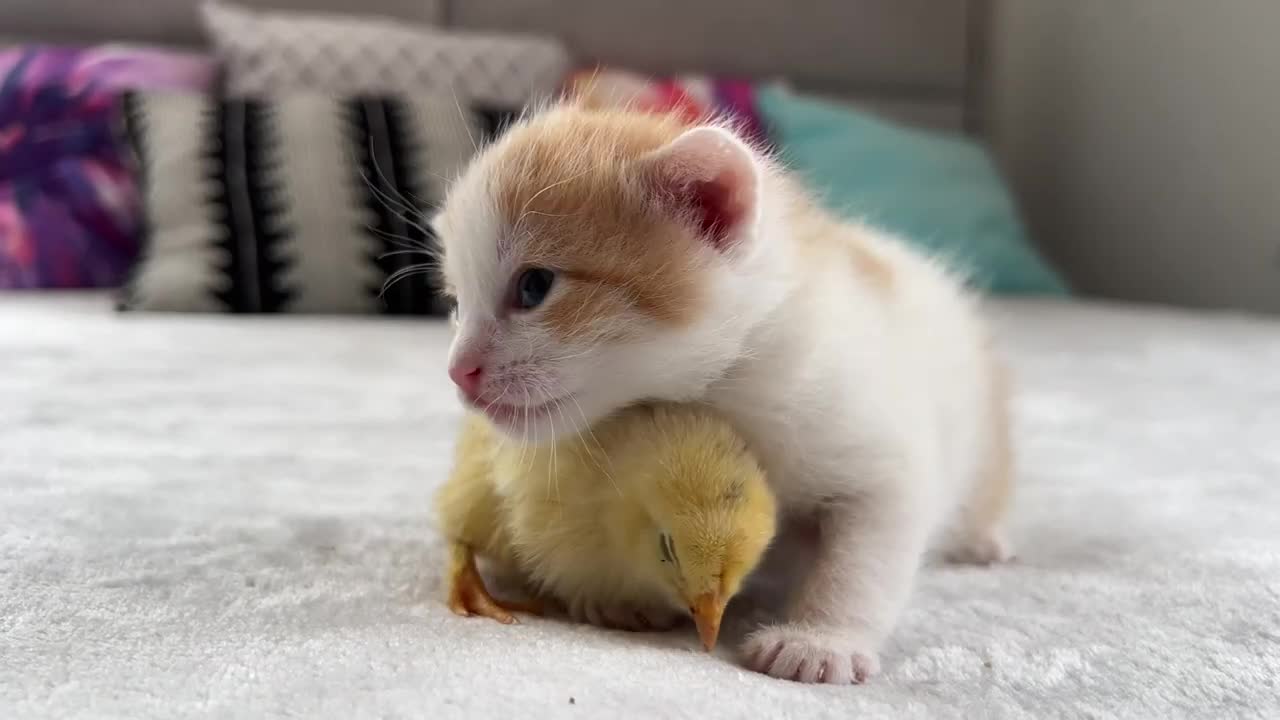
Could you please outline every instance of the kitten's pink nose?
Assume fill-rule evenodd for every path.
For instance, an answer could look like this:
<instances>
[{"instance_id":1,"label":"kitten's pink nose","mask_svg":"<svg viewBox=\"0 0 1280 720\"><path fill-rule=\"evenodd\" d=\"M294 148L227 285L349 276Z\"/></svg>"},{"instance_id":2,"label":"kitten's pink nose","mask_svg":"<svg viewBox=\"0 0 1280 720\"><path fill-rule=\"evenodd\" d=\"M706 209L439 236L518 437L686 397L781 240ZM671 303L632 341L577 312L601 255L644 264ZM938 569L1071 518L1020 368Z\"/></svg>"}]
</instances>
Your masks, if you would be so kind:
<instances>
[{"instance_id":1,"label":"kitten's pink nose","mask_svg":"<svg viewBox=\"0 0 1280 720\"><path fill-rule=\"evenodd\" d=\"M468 399L474 400L478 397L480 388L484 377L484 369L481 363L464 359L458 361L449 367L449 376Z\"/></svg>"}]
</instances>

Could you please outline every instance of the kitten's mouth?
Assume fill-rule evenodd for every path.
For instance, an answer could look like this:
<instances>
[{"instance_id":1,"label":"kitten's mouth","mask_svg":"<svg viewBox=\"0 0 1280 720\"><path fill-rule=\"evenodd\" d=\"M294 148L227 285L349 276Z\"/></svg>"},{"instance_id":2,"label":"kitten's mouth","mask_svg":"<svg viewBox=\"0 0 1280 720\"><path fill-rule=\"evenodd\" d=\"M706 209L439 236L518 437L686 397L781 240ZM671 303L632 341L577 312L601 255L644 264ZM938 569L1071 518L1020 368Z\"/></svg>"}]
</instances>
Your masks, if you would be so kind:
<instances>
[{"instance_id":1,"label":"kitten's mouth","mask_svg":"<svg viewBox=\"0 0 1280 720\"><path fill-rule=\"evenodd\" d=\"M519 405L503 403L492 403L476 402L471 405L494 424L505 427L518 428L548 416L559 409L570 397L566 396L550 399L540 403L529 405Z\"/></svg>"}]
</instances>

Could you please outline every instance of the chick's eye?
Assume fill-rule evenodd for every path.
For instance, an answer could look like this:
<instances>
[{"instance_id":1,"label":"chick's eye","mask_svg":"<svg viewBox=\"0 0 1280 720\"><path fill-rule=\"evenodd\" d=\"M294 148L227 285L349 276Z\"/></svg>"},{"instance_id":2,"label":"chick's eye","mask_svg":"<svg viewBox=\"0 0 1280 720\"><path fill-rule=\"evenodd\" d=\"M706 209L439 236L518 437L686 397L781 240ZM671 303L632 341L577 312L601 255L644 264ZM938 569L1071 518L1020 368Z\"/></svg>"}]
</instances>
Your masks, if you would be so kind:
<instances>
[{"instance_id":1,"label":"chick's eye","mask_svg":"<svg viewBox=\"0 0 1280 720\"><path fill-rule=\"evenodd\" d=\"M517 278L515 290L514 304L517 309L528 310L538 307L545 299L552 287L556 275L550 270L542 268L530 268L522 272Z\"/></svg>"},{"instance_id":2,"label":"chick's eye","mask_svg":"<svg viewBox=\"0 0 1280 720\"><path fill-rule=\"evenodd\" d=\"M659 535L660 554L661 552L663 562L675 564L677 562L675 554L675 550L670 535L664 533Z\"/></svg>"}]
</instances>

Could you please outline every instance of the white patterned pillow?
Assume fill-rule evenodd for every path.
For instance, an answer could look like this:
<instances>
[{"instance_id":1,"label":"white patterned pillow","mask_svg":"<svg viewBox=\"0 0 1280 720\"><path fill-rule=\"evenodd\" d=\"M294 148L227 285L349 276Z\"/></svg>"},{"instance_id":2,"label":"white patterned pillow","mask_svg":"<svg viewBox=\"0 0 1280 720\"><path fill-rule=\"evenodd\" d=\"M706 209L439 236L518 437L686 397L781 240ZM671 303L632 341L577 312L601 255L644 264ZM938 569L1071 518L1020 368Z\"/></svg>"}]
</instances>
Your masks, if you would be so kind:
<instances>
[{"instance_id":1,"label":"white patterned pillow","mask_svg":"<svg viewBox=\"0 0 1280 720\"><path fill-rule=\"evenodd\" d=\"M225 99L197 94L146 94L127 98L127 128L141 161L146 225L142 256L124 290L123 309L210 312L284 312L438 314L448 308L435 282L436 238L425 216L443 199L445 178L457 175L489 128L502 127L502 119L461 113L451 96L375 97L286 96L279 99Z\"/></svg>"},{"instance_id":2,"label":"white patterned pillow","mask_svg":"<svg viewBox=\"0 0 1280 720\"><path fill-rule=\"evenodd\" d=\"M569 70L569 59L564 47L554 40L530 36L458 33L381 18L279 11L258 11L208 1L202 7L203 22L225 67L228 93L239 96L270 95L293 91L311 91L342 94L435 92L456 95L463 104L470 102L503 108L519 108L535 98L555 93Z\"/></svg>"}]
</instances>

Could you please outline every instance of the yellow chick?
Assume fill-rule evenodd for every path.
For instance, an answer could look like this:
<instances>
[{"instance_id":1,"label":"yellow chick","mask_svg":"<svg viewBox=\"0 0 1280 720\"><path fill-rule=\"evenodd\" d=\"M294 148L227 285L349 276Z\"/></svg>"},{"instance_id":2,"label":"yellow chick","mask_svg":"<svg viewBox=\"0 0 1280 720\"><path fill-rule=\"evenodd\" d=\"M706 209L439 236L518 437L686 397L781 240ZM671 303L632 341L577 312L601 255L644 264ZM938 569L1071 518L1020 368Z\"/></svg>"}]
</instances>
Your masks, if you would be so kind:
<instances>
[{"instance_id":1,"label":"yellow chick","mask_svg":"<svg viewBox=\"0 0 1280 720\"><path fill-rule=\"evenodd\" d=\"M513 603L496 600L487 591L474 563L477 554L524 582L537 596L560 603L575 619L623 629L654 629L672 626L686 611L694 620L704 647L713 649L725 607L760 560L775 533L775 501L758 462L731 427L705 407L662 403L634 406L600 422L585 435L546 446L523 446L504 439L480 416L469 416L457 446L454 471L436 498L440 526L450 542L449 605L454 612L514 622L512 611L539 611L539 603Z\"/></svg>"}]
</instances>

